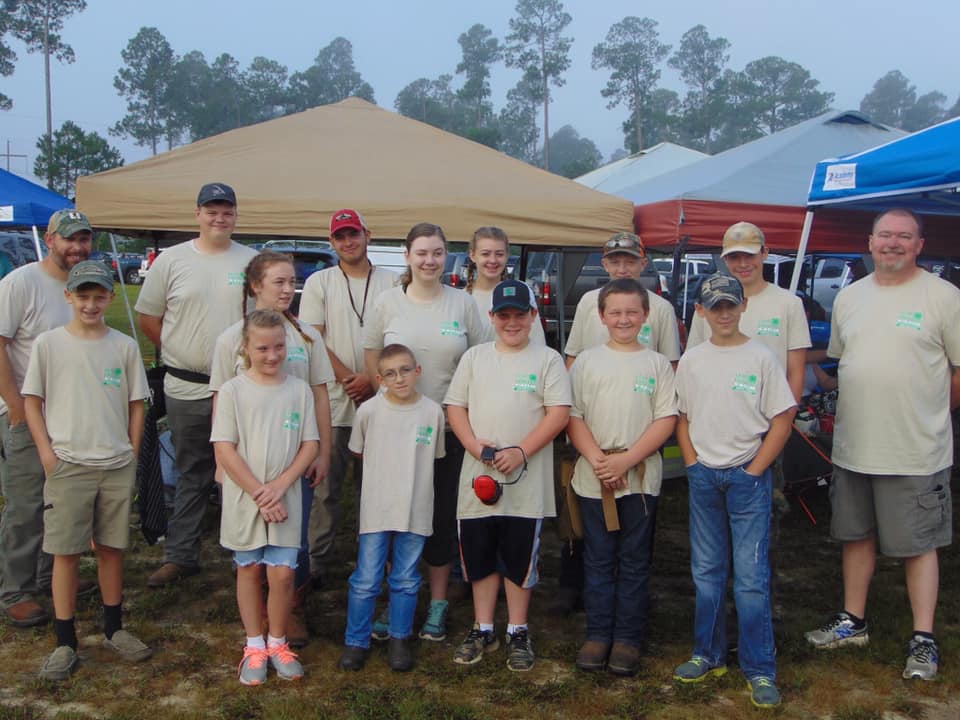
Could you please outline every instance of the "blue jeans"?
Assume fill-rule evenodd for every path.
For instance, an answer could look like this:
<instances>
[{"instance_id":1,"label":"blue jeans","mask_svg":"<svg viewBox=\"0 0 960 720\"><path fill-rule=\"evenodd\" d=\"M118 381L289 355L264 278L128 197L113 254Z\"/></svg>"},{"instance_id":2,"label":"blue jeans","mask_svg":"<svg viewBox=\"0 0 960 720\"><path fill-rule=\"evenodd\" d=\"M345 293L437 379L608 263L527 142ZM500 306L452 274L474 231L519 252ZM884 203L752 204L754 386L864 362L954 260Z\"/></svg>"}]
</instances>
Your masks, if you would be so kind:
<instances>
[{"instance_id":1,"label":"blue jeans","mask_svg":"<svg viewBox=\"0 0 960 720\"><path fill-rule=\"evenodd\" d=\"M350 585L345 645L369 649L376 601L380 594L384 570L392 538L393 542L392 563L388 581L390 591L389 610L389 633L392 638L407 638L412 634L413 622L421 580L418 567L426 537L412 533L384 531L359 535L358 561L356 569L349 578Z\"/></svg>"},{"instance_id":2,"label":"blue jeans","mask_svg":"<svg viewBox=\"0 0 960 720\"><path fill-rule=\"evenodd\" d=\"M694 655L704 658L713 665L725 665L727 649L726 626L726 589L729 572L729 549L728 530L733 543L734 595L738 618L739 641L738 652L741 669L748 679L763 677L775 679L776 667L771 612L769 551L772 492L770 469L760 476L749 475L742 466L714 470L698 463L687 468L689 487L689 515L692 574L696 589L695 632Z\"/></svg>"},{"instance_id":3,"label":"blue jeans","mask_svg":"<svg viewBox=\"0 0 960 720\"><path fill-rule=\"evenodd\" d=\"M654 522L658 498L651 495L634 494L621 497L616 502L621 530L612 532L607 531L600 499L578 497L584 531L584 605L586 614L587 640L606 642L618 642L638 648L646 637L648 617L648 585Z\"/></svg>"},{"instance_id":4,"label":"blue jeans","mask_svg":"<svg viewBox=\"0 0 960 720\"><path fill-rule=\"evenodd\" d=\"M311 513L311 508L314 496L314 489L310 485L311 480L305 476L301 481L301 503L302 507L301 526L301 545L297 557L297 566L295 576L295 588L299 588L306 584L310 581L310 557L309 534L309 524Z\"/></svg>"}]
</instances>

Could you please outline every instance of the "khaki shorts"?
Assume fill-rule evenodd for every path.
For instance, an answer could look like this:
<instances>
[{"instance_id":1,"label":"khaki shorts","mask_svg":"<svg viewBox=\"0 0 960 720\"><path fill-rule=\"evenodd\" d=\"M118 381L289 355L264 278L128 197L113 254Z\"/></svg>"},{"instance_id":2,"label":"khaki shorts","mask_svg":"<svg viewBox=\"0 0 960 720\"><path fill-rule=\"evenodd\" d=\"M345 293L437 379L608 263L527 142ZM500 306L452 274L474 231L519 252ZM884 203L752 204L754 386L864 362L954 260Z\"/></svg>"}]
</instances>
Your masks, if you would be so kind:
<instances>
[{"instance_id":1,"label":"khaki shorts","mask_svg":"<svg viewBox=\"0 0 960 720\"><path fill-rule=\"evenodd\" d=\"M122 468L104 469L75 464L60 460L54 472L47 477L44 489L44 528L43 551L53 555L75 555L90 550L91 539L100 545L118 549L126 548L129 538L129 523L137 463L132 461Z\"/></svg>"},{"instance_id":2,"label":"khaki shorts","mask_svg":"<svg viewBox=\"0 0 960 720\"><path fill-rule=\"evenodd\" d=\"M830 536L841 542L853 542L876 537L882 554L891 557L915 557L951 543L952 529L951 467L930 475L914 476L890 475L868 475L835 466L830 491L832 510Z\"/></svg>"}]
</instances>

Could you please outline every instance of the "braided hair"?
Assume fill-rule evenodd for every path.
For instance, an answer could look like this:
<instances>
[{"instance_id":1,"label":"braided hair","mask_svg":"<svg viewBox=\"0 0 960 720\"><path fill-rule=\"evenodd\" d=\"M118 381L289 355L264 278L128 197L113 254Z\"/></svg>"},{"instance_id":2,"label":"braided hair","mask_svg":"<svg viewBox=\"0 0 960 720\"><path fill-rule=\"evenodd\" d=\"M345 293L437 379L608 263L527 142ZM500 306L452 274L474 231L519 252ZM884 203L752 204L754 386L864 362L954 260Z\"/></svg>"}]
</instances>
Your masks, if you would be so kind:
<instances>
[{"instance_id":1,"label":"braided hair","mask_svg":"<svg viewBox=\"0 0 960 720\"><path fill-rule=\"evenodd\" d=\"M249 339L249 333L251 328L268 328L283 327L284 317L280 312L272 310L257 309L244 316L242 331L242 338L239 353L244 362L244 366L248 369L252 366L246 349Z\"/></svg>"},{"instance_id":2,"label":"braided hair","mask_svg":"<svg viewBox=\"0 0 960 720\"><path fill-rule=\"evenodd\" d=\"M256 292L253 284L262 284L264 276L268 268L274 265L282 263L294 266L294 261L291 255L267 249L262 251L249 261L244 273L244 278L242 302L242 314L245 320L247 316L247 298L256 298ZM294 327L307 344L313 344L313 339L304 332L298 320L288 308L280 314Z\"/></svg>"},{"instance_id":3,"label":"braided hair","mask_svg":"<svg viewBox=\"0 0 960 720\"><path fill-rule=\"evenodd\" d=\"M483 239L491 239L499 241L503 243L509 253L509 240L507 234L501 228L493 226L485 226L477 229L474 233L469 243L469 249L467 273L467 281L465 289L467 293L472 293L478 270L477 264L473 260L472 255L476 252L478 240ZM507 270L505 266L501 273L500 280L506 279Z\"/></svg>"}]
</instances>

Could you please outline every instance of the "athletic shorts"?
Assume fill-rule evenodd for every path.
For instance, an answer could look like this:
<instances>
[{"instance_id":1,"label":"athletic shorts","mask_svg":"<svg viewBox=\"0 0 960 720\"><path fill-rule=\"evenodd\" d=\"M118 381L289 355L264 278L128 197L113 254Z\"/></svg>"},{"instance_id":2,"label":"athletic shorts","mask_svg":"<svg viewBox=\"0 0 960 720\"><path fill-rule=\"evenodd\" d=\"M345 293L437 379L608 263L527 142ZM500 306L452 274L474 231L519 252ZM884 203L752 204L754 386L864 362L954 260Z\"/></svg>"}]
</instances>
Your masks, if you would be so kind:
<instances>
[{"instance_id":1,"label":"athletic shorts","mask_svg":"<svg viewBox=\"0 0 960 720\"><path fill-rule=\"evenodd\" d=\"M301 548L293 547L284 547L268 545L252 550L234 550L234 562L239 567L245 567L258 564L273 567L283 566L295 570L298 564L298 554Z\"/></svg>"},{"instance_id":2,"label":"athletic shorts","mask_svg":"<svg viewBox=\"0 0 960 720\"><path fill-rule=\"evenodd\" d=\"M500 572L520 588L533 588L539 580L537 568L540 532L542 520L509 516L494 516L479 518L462 519L458 522L460 555L465 581L481 580L494 573Z\"/></svg>"},{"instance_id":3,"label":"athletic shorts","mask_svg":"<svg viewBox=\"0 0 960 720\"><path fill-rule=\"evenodd\" d=\"M880 552L889 557L915 557L951 543L952 533L952 502L950 486L951 467L930 475L911 476L893 475L868 475L835 466L830 491L832 510L830 536L841 542L852 542L877 537Z\"/></svg>"},{"instance_id":4,"label":"athletic shorts","mask_svg":"<svg viewBox=\"0 0 960 720\"><path fill-rule=\"evenodd\" d=\"M43 551L52 555L78 555L91 549L91 539L99 545L124 550L129 542L129 526L136 470L136 463L132 461L121 468L103 469L59 460L53 473L47 476L44 486L44 526Z\"/></svg>"},{"instance_id":5,"label":"athletic shorts","mask_svg":"<svg viewBox=\"0 0 960 720\"><path fill-rule=\"evenodd\" d=\"M456 517L460 474L464 456L464 448L452 431L446 431L445 436L445 457L434 460L434 504L432 520L432 535L426 538L422 557L429 566L441 567L453 562L457 553L457 522Z\"/></svg>"}]
</instances>

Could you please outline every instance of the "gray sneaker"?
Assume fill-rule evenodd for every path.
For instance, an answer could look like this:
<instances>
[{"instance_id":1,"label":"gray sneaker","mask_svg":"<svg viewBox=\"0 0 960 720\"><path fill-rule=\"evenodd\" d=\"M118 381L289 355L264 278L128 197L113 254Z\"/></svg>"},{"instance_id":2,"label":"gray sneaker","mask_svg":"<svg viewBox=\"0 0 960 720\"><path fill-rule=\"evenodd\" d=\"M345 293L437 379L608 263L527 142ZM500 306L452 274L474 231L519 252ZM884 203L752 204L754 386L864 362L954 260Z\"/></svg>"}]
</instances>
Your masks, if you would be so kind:
<instances>
[{"instance_id":1,"label":"gray sneaker","mask_svg":"<svg viewBox=\"0 0 960 720\"><path fill-rule=\"evenodd\" d=\"M475 623L465 639L455 651L454 662L458 664L471 665L480 661L486 653L493 652L499 648L499 641L493 632L484 632L480 630L479 624Z\"/></svg>"},{"instance_id":2,"label":"gray sneaker","mask_svg":"<svg viewBox=\"0 0 960 720\"><path fill-rule=\"evenodd\" d=\"M303 677L304 671L302 666L298 659L298 655L292 651L287 642L280 645L269 646L267 651L270 665L274 668L279 678L286 680L298 680Z\"/></svg>"},{"instance_id":3,"label":"gray sneaker","mask_svg":"<svg viewBox=\"0 0 960 720\"><path fill-rule=\"evenodd\" d=\"M443 641L446 637L446 622L449 609L449 603L445 600L431 600L428 610L427 617L419 634L420 639L438 642Z\"/></svg>"},{"instance_id":4,"label":"gray sneaker","mask_svg":"<svg viewBox=\"0 0 960 720\"><path fill-rule=\"evenodd\" d=\"M508 655L506 664L509 670L516 672L525 672L531 670L535 664L535 656L529 634L527 629L521 629L511 634L507 633L506 638Z\"/></svg>"},{"instance_id":5,"label":"gray sneaker","mask_svg":"<svg viewBox=\"0 0 960 720\"><path fill-rule=\"evenodd\" d=\"M854 622L846 611L841 611L834 616L818 629L805 633L806 640L817 649L830 649L848 645L853 646L867 645L869 638L866 622L860 629L854 628Z\"/></svg>"},{"instance_id":6,"label":"gray sneaker","mask_svg":"<svg viewBox=\"0 0 960 720\"><path fill-rule=\"evenodd\" d=\"M906 679L919 679L929 681L936 679L938 671L938 662L939 656L937 644L934 640L915 636L909 642L909 651L902 677Z\"/></svg>"},{"instance_id":7,"label":"gray sneaker","mask_svg":"<svg viewBox=\"0 0 960 720\"><path fill-rule=\"evenodd\" d=\"M698 683L714 677L721 677L726 674L727 669L726 665L711 665L709 661L705 658L695 655L687 661L679 665L674 672L673 679L682 683Z\"/></svg>"},{"instance_id":8,"label":"gray sneaker","mask_svg":"<svg viewBox=\"0 0 960 720\"><path fill-rule=\"evenodd\" d=\"M147 659L152 656L152 649L146 645L132 634L124 629L115 631L111 639L104 639L103 644L104 647L115 652L124 659L131 662L140 662Z\"/></svg>"},{"instance_id":9,"label":"gray sneaker","mask_svg":"<svg viewBox=\"0 0 960 720\"><path fill-rule=\"evenodd\" d=\"M240 682L247 686L257 686L262 684L267 680L268 653L266 649L262 649L245 646L243 658L238 668L238 677Z\"/></svg>"},{"instance_id":10,"label":"gray sneaker","mask_svg":"<svg viewBox=\"0 0 960 720\"><path fill-rule=\"evenodd\" d=\"M378 641L385 641L390 638L389 631L390 610L389 603L375 620L372 626L371 634L371 638Z\"/></svg>"},{"instance_id":11,"label":"gray sneaker","mask_svg":"<svg viewBox=\"0 0 960 720\"><path fill-rule=\"evenodd\" d=\"M44 663L39 672L39 677L44 680L53 681L64 681L74 672L79 662L79 658L75 650L68 646L58 646L47 658Z\"/></svg>"}]
</instances>

